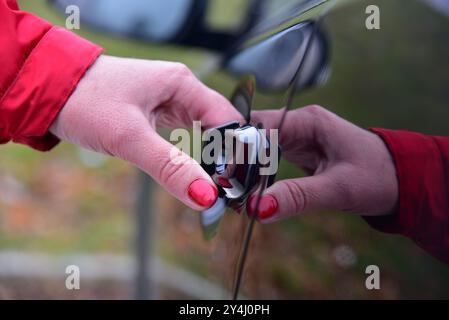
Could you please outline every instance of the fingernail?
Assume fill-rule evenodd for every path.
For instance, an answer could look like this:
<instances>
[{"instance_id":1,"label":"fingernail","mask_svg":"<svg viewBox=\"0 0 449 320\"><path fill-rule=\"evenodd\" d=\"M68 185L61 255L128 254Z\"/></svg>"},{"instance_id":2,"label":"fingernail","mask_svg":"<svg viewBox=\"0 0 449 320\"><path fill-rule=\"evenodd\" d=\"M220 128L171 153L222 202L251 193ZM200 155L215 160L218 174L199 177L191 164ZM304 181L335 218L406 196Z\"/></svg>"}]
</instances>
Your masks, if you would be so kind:
<instances>
[{"instance_id":1,"label":"fingernail","mask_svg":"<svg viewBox=\"0 0 449 320\"><path fill-rule=\"evenodd\" d=\"M199 205L208 208L214 204L217 198L218 194L218 190L209 182L203 179L198 179L193 181L188 188L188 193L191 199Z\"/></svg>"},{"instance_id":2,"label":"fingernail","mask_svg":"<svg viewBox=\"0 0 449 320\"><path fill-rule=\"evenodd\" d=\"M226 188L232 188L232 184L230 183L228 179L222 177L218 177L217 182L221 187Z\"/></svg>"},{"instance_id":3,"label":"fingernail","mask_svg":"<svg viewBox=\"0 0 449 320\"><path fill-rule=\"evenodd\" d=\"M258 214L257 218L260 219L265 219L270 217L277 211L278 207L278 203L276 199L271 195L264 195L260 200L258 211L258 213L255 212L256 208L255 209L257 202L257 196L252 196L250 200L248 201L247 210L249 215L252 216L255 214Z\"/></svg>"}]
</instances>

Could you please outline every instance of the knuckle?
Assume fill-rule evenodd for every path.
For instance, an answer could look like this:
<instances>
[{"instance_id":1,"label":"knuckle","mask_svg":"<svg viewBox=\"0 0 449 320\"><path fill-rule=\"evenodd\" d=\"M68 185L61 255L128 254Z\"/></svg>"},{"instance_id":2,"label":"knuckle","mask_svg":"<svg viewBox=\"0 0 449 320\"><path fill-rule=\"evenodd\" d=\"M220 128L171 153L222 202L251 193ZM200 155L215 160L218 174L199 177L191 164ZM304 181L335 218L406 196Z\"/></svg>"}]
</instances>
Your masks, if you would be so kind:
<instances>
[{"instance_id":1,"label":"knuckle","mask_svg":"<svg viewBox=\"0 0 449 320\"><path fill-rule=\"evenodd\" d=\"M320 117L324 115L327 111L326 109L319 105L313 104L315 105L309 105L302 108L302 111L309 114L313 116Z\"/></svg>"},{"instance_id":2,"label":"knuckle","mask_svg":"<svg viewBox=\"0 0 449 320\"><path fill-rule=\"evenodd\" d=\"M168 88L170 98L174 98L183 99L189 96L197 87L197 80L192 71L185 65L181 63L172 63L171 66L167 72L169 74L168 83L169 83Z\"/></svg>"},{"instance_id":3,"label":"knuckle","mask_svg":"<svg viewBox=\"0 0 449 320\"><path fill-rule=\"evenodd\" d=\"M307 116L317 124L321 124L324 125L332 122L333 114L323 107L318 105L310 105L301 109Z\"/></svg>"},{"instance_id":4,"label":"knuckle","mask_svg":"<svg viewBox=\"0 0 449 320\"><path fill-rule=\"evenodd\" d=\"M191 158L184 154L179 154L176 158L169 157L169 158L161 160L161 164L159 172L159 176L158 178L161 182L166 183L175 182L179 183L179 180L183 173L187 172L188 166L193 165Z\"/></svg>"},{"instance_id":5,"label":"knuckle","mask_svg":"<svg viewBox=\"0 0 449 320\"><path fill-rule=\"evenodd\" d=\"M333 131L336 127L337 123L336 121L335 115L323 107L319 105L310 105L300 109L302 113L301 116L306 116L308 120L312 123L317 136L316 135L317 140L325 144L328 140L333 135Z\"/></svg>"},{"instance_id":6,"label":"knuckle","mask_svg":"<svg viewBox=\"0 0 449 320\"><path fill-rule=\"evenodd\" d=\"M175 78L179 77L188 78L193 77L193 73L190 68L185 65L186 64L176 62L175 64L174 62L172 67L173 69L172 71L175 76Z\"/></svg>"},{"instance_id":7,"label":"knuckle","mask_svg":"<svg viewBox=\"0 0 449 320\"><path fill-rule=\"evenodd\" d=\"M286 193L284 194L288 195L288 202L292 208L291 209L294 213L298 213L302 212L306 210L308 205L308 195L304 189L300 184L293 180L285 180Z\"/></svg>"}]
</instances>

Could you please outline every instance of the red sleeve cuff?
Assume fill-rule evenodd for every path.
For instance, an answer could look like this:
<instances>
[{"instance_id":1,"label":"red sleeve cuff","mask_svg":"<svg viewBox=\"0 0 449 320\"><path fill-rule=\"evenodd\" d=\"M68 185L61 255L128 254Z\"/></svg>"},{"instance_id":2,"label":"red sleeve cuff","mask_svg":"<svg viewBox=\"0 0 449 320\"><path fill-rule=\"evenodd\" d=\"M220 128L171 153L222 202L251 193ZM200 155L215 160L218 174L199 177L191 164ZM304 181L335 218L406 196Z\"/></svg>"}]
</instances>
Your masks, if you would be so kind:
<instances>
[{"instance_id":1,"label":"red sleeve cuff","mask_svg":"<svg viewBox=\"0 0 449 320\"><path fill-rule=\"evenodd\" d=\"M46 151L55 146L60 141L49 132L49 128L84 74L102 52L102 48L62 28L52 27L39 42L30 54L19 72L15 80L3 97L1 104L1 110L3 126L1 136L2 143L10 140L27 145L37 150Z\"/></svg>"},{"instance_id":2,"label":"red sleeve cuff","mask_svg":"<svg viewBox=\"0 0 449 320\"><path fill-rule=\"evenodd\" d=\"M370 130L381 137L389 149L394 159L399 183L399 204L396 212L392 215L377 217L363 217L372 227L384 232L401 234L411 238L421 246L438 257L448 259L448 254L446 245L448 242L449 214L448 187L447 183L448 175L447 163L445 162L439 141L440 137L435 137L412 132L390 130L374 128Z\"/></svg>"}]
</instances>

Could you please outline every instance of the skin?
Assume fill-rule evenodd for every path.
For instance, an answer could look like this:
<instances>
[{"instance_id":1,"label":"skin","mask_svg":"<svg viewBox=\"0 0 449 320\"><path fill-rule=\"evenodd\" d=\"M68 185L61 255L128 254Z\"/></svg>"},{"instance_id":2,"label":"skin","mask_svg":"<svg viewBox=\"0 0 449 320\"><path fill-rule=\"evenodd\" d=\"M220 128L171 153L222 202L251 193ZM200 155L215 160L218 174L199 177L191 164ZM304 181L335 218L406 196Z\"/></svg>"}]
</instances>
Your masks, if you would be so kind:
<instances>
[{"instance_id":1,"label":"skin","mask_svg":"<svg viewBox=\"0 0 449 320\"><path fill-rule=\"evenodd\" d=\"M283 157L306 171L310 175L306 177L285 180L277 182L266 191L264 197L273 196L278 204L273 214L261 220L265 224L305 213L326 210L350 212L373 216L392 214L397 205L398 197L398 184L394 162L386 146L380 137L369 131L360 128L319 106L312 105L288 112L284 125L280 133L280 141L283 151ZM266 111L253 112L252 118L255 123L260 122L268 129L275 128L279 123L283 110L270 110Z\"/></svg>"},{"instance_id":2,"label":"skin","mask_svg":"<svg viewBox=\"0 0 449 320\"><path fill-rule=\"evenodd\" d=\"M204 182L213 186L212 180L196 162L184 153L172 162L173 146L157 134L156 129L160 127L176 128L191 127L193 121L201 121L204 128L217 126L230 121L242 120L241 116L226 99L200 82L187 67L178 63L101 56L87 72L69 99L49 131L61 139L91 150L118 157L135 165L150 175L172 194L194 210L202 210L206 208L192 199L189 186L200 179L201 191L208 201L217 194L204 187ZM264 195L274 197L275 210L261 221L267 223L313 211L336 210L361 213L367 215L384 215L393 212L398 199L398 185L394 163L386 146L377 135L356 126L319 106L310 106L289 111L280 138L284 158L304 169L311 176L276 182ZM276 128L282 115L282 110L253 112L252 121L263 123L265 128Z\"/></svg>"},{"instance_id":3,"label":"skin","mask_svg":"<svg viewBox=\"0 0 449 320\"><path fill-rule=\"evenodd\" d=\"M200 82L186 66L178 63L120 58L102 55L87 72L63 108L50 130L55 135L59 138L88 149L120 158L138 167L151 176L172 194L188 206L195 210L206 209L189 196L189 186L200 178L214 185L211 179L198 163L185 154L182 154L173 162L170 154L174 147L156 133L156 128L161 127L175 128L184 127L191 127L194 120L201 121L204 128L217 126L229 121L242 120L240 115L226 99ZM217 197L213 192L211 197Z\"/></svg>"}]
</instances>

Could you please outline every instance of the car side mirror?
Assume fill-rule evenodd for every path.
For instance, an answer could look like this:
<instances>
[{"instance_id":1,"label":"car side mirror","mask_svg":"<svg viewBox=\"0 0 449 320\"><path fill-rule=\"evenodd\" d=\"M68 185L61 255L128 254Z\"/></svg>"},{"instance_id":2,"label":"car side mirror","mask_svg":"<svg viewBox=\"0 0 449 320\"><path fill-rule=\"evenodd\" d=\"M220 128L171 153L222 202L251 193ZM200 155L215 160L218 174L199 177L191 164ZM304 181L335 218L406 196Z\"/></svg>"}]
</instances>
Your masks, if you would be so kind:
<instances>
[{"instance_id":1,"label":"car side mirror","mask_svg":"<svg viewBox=\"0 0 449 320\"><path fill-rule=\"evenodd\" d=\"M278 33L263 39L255 43L248 45L244 45L228 58L225 62L225 67L232 75L241 76L251 75L255 77L258 89L265 91L281 91L285 90L289 87L293 80L300 64L302 63L301 74L296 89L300 89L311 86L322 84L327 80L329 73L329 47L327 39L322 30L314 30L314 21L304 21ZM310 40L311 41L309 50L306 50Z\"/></svg>"}]
</instances>

